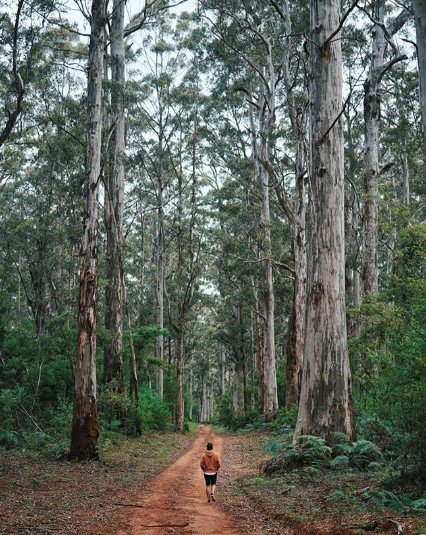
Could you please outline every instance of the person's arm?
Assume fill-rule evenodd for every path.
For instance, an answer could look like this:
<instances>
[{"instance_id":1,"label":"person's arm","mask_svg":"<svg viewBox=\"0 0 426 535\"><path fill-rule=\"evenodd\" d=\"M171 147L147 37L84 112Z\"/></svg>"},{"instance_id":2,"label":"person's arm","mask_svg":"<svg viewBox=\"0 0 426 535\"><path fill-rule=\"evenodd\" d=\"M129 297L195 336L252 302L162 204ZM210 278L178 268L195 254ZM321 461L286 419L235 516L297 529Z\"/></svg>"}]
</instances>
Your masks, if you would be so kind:
<instances>
[{"instance_id":1,"label":"person's arm","mask_svg":"<svg viewBox=\"0 0 426 535\"><path fill-rule=\"evenodd\" d=\"M201 457L200 466L201 468L204 472L205 465L204 454L202 458Z\"/></svg>"},{"instance_id":2,"label":"person's arm","mask_svg":"<svg viewBox=\"0 0 426 535\"><path fill-rule=\"evenodd\" d=\"M221 465L219 456L217 456L217 469L218 471Z\"/></svg>"}]
</instances>

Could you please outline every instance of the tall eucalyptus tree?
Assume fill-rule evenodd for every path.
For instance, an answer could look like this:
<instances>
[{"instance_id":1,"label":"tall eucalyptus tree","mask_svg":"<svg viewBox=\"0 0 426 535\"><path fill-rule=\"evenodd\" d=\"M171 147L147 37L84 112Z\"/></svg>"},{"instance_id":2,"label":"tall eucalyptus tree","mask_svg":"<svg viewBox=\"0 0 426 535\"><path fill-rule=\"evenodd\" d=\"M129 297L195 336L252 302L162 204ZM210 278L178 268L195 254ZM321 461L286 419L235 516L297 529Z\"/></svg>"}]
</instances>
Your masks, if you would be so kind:
<instances>
[{"instance_id":1,"label":"tall eucalyptus tree","mask_svg":"<svg viewBox=\"0 0 426 535\"><path fill-rule=\"evenodd\" d=\"M423 125L424 145L424 149L426 154L426 0L412 0L412 6L414 11L416 32L418 64L419 73L420 99L420 105Z\"/></svg>"},{"instance_id":2,"label":"tall eucalyptus tree","mask_svg":"<svg viewBox=\"0 0 426 535\"><path fill-rule=\"evenodd\" d=\"M308 242L308 271L306 325L304 357L300 401L294 438L296 442L300 435L311 434L328 437L335 431L340 431L352 438L354 431L351 379L348 354L345 309L345 279L344 275L345 259L344 226L344 159L342 112L342 64L340 32L340 0L311 0L310 63L311 78L310 97L310 147L311 155Z\"/></svg>"},{"instance_id":3,"label":"tall eucalyptus tree","mask_svg":"<svg viewBox=\"0 0 426 535\"><path fill-rule=\"evenodd\" d=\"M74 364L75 396L70 451L70 457L83 460L97 457L97 444L99 433L97 406L96 350L97 328L98 226L99 186L101 166L102 100L102 83L104 52L104 29L106 13L106 0L93 0L91 12L91 28L88 63L86 147L84 198L84 231L80 254L81 258L78 321L78 341L77 354Z\"/></svg>"},{"instance_id":4,"label":"tall eucalyptus tree","mask_svg":"<svg viewBox=\"0 0 426 535\"><path fill-rule=\"evenodd\" d=\"M406 59L405 54L401 54L392 40L394 35L403 25L408 18L409 12L405 9L385 26L385 0L374 0L371 17L373 21L371 59L370 70L364 85L364 118L365 140L364 181L363 245L363 263L362 270L363 292L378 293L378 196L379 176L389 168L390 162L380 162L380 124L381 86L383 78L389 69L399 61ZM385 54L390 44L392 48L392 54L390 58L386 58Z\"/></svg>"},{"instance_id":5,"label":"tall eucalyptus tree","mask_svg":"<svg viewBox=\"0 0 426 535\"><path fill-rule=\"evenodd\" d=\"M123 276L122 272L123 266L123 217L125 162L125 61L124 26L125 0L114 0L112 9L110 39L111 73L111 145L108 149L109 164L106 168L105 179L105 203L106 251L106 271L107 285L105 291L105 325L110 334L108 341L104 346L105 368L105 382L112 384L115 392L124 392L125 388L123 368L122 349L122 340Z\"/></svg>"}]
</instances>

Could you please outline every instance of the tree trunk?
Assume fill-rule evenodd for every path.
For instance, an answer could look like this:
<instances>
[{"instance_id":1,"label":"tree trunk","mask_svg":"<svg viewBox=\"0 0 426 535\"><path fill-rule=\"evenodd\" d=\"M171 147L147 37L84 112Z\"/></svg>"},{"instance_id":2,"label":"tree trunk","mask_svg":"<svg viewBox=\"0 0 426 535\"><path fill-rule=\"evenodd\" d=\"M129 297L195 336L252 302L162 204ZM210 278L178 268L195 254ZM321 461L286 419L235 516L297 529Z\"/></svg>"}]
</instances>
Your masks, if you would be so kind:
<instances>
[{"instance_id":1,"label":"tree trunk","mask_svg":"<svg viewBox=\"0 0 426 535\"><path fill-rule=\"evenodd\" d=\"M177 334L176 347L177 373L176 412L176 425L178 431L183 431L184 423L184 337L188 311L191 309L194 293L194 288L198 272L198 258L195 246L194 230L195 226L197 200L196 193L197 180L196 167L196 151L198 120L198 111L195 107L194 118L194 129L192 137L192 170L190 212L190 221L188 227L188 244L187 253L188 263L184 265L184 224L186 227L184 220L183 193L184 193L182 159L181 158L178 176L178 217L177 250L176 283L178 293L177 314L178 318L174 327Z\"/></svg>"},{"instance_id":2,"label":"tree trunk","mask_svg":"<svg viewBox=\"0 0 426 535\"><path fill-rule=\"evenodd\" d=\"M219 392L222 397L225 393L225 370L226 364L225 351L223 345L221 345L220 354L220 362L219 366L220 374Z\"/></svg>"},{"instance_id":3,"label":"tree trunk","mask_svg":"<svg viewBox=\"0 0 426 535\"><path fill-rule=\"evenodd\" d=\"M80 284L78 326L78 342L77 355L74 365L75 394L70 453L70 457L85 460L97 457L97 443L99 434L96 402L97 396L96 369L96 330L98 219L99 178L101 170L102 94L103 52L104 45L105 0L93 0L92 7L88 68L87 123L86 130L85 195L84 230L81 252Z\"/></svg>"},{"instance_id":4,"label":"tree trunk","mask_svg":"<svg viewBox=\"0 0 426 535\"><path fill-rule=\"evenodd\" d=\"M394 221L392 221L394 218L392 213L391 215L391 228L387 246L386 274L389 281L390 275L391 277L395 256L395 250L397 239L397 229L396 225ZM397 199L396 196L395 183L395 179L393 173L389 173L389 189L393 198L393 200L396 204Z\"/></svg>"},{"instance_id":5,"label":"tree trunk","mask_svg":"<svg viewBox=\"0 0 426 535\"><path fill-rule=\"evenodd\" d=\"M264 334L264 330L261 329L258 312L259 308L259 303L258 288L259 284L255 277L252 277L252 286L254 299L255 313L253 317L254 321L254 329L257 360L257 368L259 388L258 402L260 411L263 415L264 407Z\"/></svg>"},{"instance_id":6,"label":"tree trunk","mask_svg":"<svg viewBox=\"0 0 426 535\"><path fill-rule=\"evenodd\" d=\"M133 393L134 395L136 406L139 402L138 368L136 355L133 338L130 311L129 303L127 295L127 291L125 282L124 278L124 274L122 271L123 304L124 303L126 314L129 340L130 352L130 397Z\"/></svg>"},{"instance_id":7,"label":"tree trunk","mask_svg":"<svg viewBox=\"0 0 426 535\"><path fill-rule=\"evenodd\" d=\"M373 4L373 19L379 22L373 26L372 35L373 34L370 69L369 74L364 84L364 130L365 134L364 187L363 242L363 258L362 273L363 291L375 294L378 290L378 190L380 173L382 169L379 158L381 95L381 83L384 75L394 64L406 58L405 55L395 53L391 60L386 62L385 57L388 41L385 36L384 23L385 0L376 0ZM387 33L392 37L404 24L409 13L405 10L388 23Z\"/></svg>"},{"instance_id":8,"label":"tree trunk","mask_svg":"<svg viewBox=\"0 0 426 535\"><path fill-rule=\"evenodd\" d=\"M302 369L305 325L306 299L306 239L305 224L306 206L305 177L307 169L306 124L307 116L296 104L293 91L295 86L291 79L290 66L290 58L292 27L290 4L288 0L284 0L282 7L282 13L284 21L283 70L283 80L286 96L288 112L293 133L297 140L295 149L296 153L295 175L296 193L296 201L294 211L289 218L289 222L292 226L293 238L294 274L292 306L292 311L289 318L288 329L288 339L286 355L286 396L285 405L288 410L299 401Z\"/></svg>"},{"instance_id":9,"label":"tree trunk","mask_svg":"<svg viewBox=\"0 0 426 535\"><path fill-rule=\"evenodd\" d=\"M289 319L286 370L286 396L285 405L287 410L299 402L304 349L305 318L306 308L306 282L307 272L305 218L306 209L305 194L305 182L304 175L306 159L302 155L304 149L299 146L296 158L296 177L298 198L293 227L293 240L294 268L292 311Z\"/></svg>"},{"instance_id":10,"label":"tree trunk","mask_svg":"<svg viewBox=\"0 0 426 535\"><path fill-rule=\"evenodd\" d=\"M276 380L274 316L275 310L275 304L273 286L272 264L270 258L272 254L271 245L270 226L268 173L264 173L264 181L262 207L262 214L263 238L264 248L263 253L266 257L262 262L263 286L262 291L263 297L265 321L264 326L265 340L264 363L264 416L266 421L270 421L276 416L278 409L277 386Z\"/></svg>"},{"instance_id":11,"label":"tree trunk","mask_svg":"<svg viewBox=\"0 0 426 535\"><path fill-rule=\"evenodd\" d=\"M359 307L361 298L359 270L359 256L360 252L359 241L359 204L356 190L354 183L357 171L357 162L358 158L353 141L352 123L348 108L345 112L345 116L347 124L348 148L345 157L348 163L348 175L346 180L345 199L345 233L346 253L345 276L346 304L347 308ZM347 332L349 338L356 338L359 334L360 322L358 317L347 314Z\"/></svg>"},{"instance_id":12,"label":"tree trunk","mask_svg":"<svg viewBox=\"0 0 426 535\"><path fill-rule=\"evenodd\" d=\"M114 392L125 392L122 352L122 303L123 299L122 280L123 201L124 189L125 125L124 95L125 75L124 20L125 3L121 0L114 0L111 21L111 121L113 131L110 172L107 177L107 187L105 205L105 216L107 240L107 275L105 324L110 334L110 340L104 347L106 367L105 372L105 381L112 384Z\"/></svg>"},{"instance_id":13,"label":"tree trunk","mask_svg":"<svg viewBox=\"0 0 426 535\"><path fill-rule=\"evenodd\" d=\"M156 236L157 258L157 323L160 329L164 329L164 271L163 220L164 216L163 211L163 140L164 135L163 130L163 103L161 90L158 95L159 105L159 150L157 162L157 221ZM157 369L157 381L156 388L158 396L163 399L163 388L164 376L163 372L164 352L164 336L162 333L157 337L156 348L156 356L160 363Z\"/></svg>"},{"instance_id":14,"label":"tree trunk","mask_svg":"<svg viewBox=\"0 0 426 535\"><path fill-rule=\"evenodd\" d=\"M417 43L418 65L420 89L420 104L423 126L424 142L425 152L426 154L426 0L412 0L412 4L415 16L416 38Z\"/></svg>"},{"instance_id":15,"label":"tree trunk","mask_svg":"<svg viewBox=\"0 0 426 535\"><path fill-rule=\"evenodd\" d=\"M189 420L192 421L193 417L193 368L190 369L189 386L189 393L190 401L188 413L189 413Z\"/></svg>"},{"instance_id":16,"label":"tree trunk","mask_svg":"<svg viewBox=\"0 0 426 535\"><path fill-rule=\"evenodd\" d=\"M243 375L243 369L241 363L236 360L233 378L233 411L236 417L241 417L245 415L244 404L244 398Z\"/></svg>"},{"instance_id":17,"label":"tree trunk","mask_svg":"<svg viewBox=\"0 0 426 535\"><path fill-rule=\"evenodd\" d=\"M200 413L200 421L203 422L207 421L206 411L207 401L206 403L207 397L207 387L206 376L205 374L202 378L201 408Z\"/></svg>"},{"instance_id":18,"label":"tree trunk","mask_svg":"<svg viewBox=\"0 0 426 535\"><path fill-rule=\"evenodd\" d=\"M162 331L164 328L164 270L163 247L163 190L162 177L160 174L158 178L157 199L158 204L157 215L157 295L157 325ZM158 396L162 399L163 397L163 388L164 376L163 372L164 354L164 336L162 333L157 337L156 350L156 356L160 363L157 369L157 381L156 388Z\"/></svg>"},{"instance_id":19,"label":"tree trunk","mask_svg":"<svg viewBox=\"0 0 426 535\"><path fill-rule=\"evenodd\" d=\"M214 392L213 388L211 388L209 394L209 420L210 422L213 418L214 406Z\"/></svg>"},{"instance_id":20,"label":"tree trunk","mask_svg":"<svg viewBox=\"0 0 426 535\"><path fill-rule=\"evenodd\" d=\"M364 204L363 227L364 234L363 247L363 265L362 270L363 292L378 293L378 185L380 173L379 146L381 95L381 78L379 74L383 64L386 45L384 30L380 25L376 24L372 31L373 36L371 58L371 63L369 75L364 85L364 129L365 141ZM376 0L373 9L373 17L382 24L384 23L384 0Z\"/></svg>"},{"instance_id":21,"label":"tree trunk","mask_svg":"<svg viewBox=\"0 0 426 535\"><path fill-rule=\"evenodd\" d=\"M184 330L183 325L180 325L177 333L176 348L177 383L176 406L176 430L183 433L184 425Z\"/></svg>"},{"instance_id":22,"label":"tree trunk","mask_svg":"<svg viewBox=\"0 0 426 535\"><path fill-rule=\"evenodd\" d=\"M273 286L271 228L269 192L270 185L269 180L269 174L262 162L267 162L269 158L268 151L269 127L275 111L274 97L275 87L275 75L272 67L269 73L269 98L268 105L265 105L265 94L267 89L262 80L259 98L259 133L260 139L259 158L262 164L259 168L259 183L261 199L261 226L262 240L261 253L263 257L262 262L262 292L263 302L265 342L264 365L264 401L263 414L266 421L270 421L276 416L278 409L275 351L275 324L274 320L275 310L275 303ZM269 55L271 60L272 50L269 44Z\"/></svg>"},{"instance_id":23,"label":"tree trunk","mask_svg":"<svg viewBox=\"0 0 426 535\"><path fill-rule=\"evenodd\" d=\"M403 201L406 206L409 206L410 202L410 175L408 161L407 153L405 151L402 157L402 166L403 188Z\"/></svg>"},{"instance_id":24,"label":"tree trunk","mask_svg":"<svg viewBox=\"0 0 426 535\"><path fill-rule=\"evenodd\" d=\"M310 140L311 152L308 257L308 269L306 330L301 392L294 441L301 435L308 434L329 437L335 431L341 431L351 438L354 433L351 380L348 354L345 312L344 233L344 156L342 118L342 70L341 43L339 32L328 43L327 38L338 28L340 17L340 0L311 0L311 37L310 58L312 75L310 97Z\"/></svg>"}]
</instances>

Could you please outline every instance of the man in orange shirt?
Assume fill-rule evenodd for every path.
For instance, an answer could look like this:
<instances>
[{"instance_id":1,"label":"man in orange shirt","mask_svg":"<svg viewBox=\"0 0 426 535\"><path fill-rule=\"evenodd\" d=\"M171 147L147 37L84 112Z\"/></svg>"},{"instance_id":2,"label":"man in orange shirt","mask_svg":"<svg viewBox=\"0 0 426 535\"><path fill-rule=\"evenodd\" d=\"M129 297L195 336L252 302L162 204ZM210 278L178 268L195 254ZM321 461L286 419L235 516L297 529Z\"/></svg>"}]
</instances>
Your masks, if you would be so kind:
<instances>
[{"instance_id":1,"label":"man in orange shirt","mask_svg":"<svg viewBox=\"0 0 426 535\"><path fill-rule=\"evenodd\" d=\"M206 484L206 494L208 503L216 500L214 495L217 478L217 473L220 467L220 461L219 457L213 450L213 444L209 442L207 445L207 450L204 454L200 462L200 466L203 471Z\"/></svg>"}]
</instances>

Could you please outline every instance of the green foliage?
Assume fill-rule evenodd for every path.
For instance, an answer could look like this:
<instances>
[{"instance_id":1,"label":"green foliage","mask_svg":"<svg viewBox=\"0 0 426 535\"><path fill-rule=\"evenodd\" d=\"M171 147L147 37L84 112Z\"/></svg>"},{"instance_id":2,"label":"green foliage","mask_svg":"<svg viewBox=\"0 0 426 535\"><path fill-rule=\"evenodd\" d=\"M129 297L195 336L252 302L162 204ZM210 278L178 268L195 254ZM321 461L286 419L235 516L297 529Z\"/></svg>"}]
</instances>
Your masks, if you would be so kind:
<instances>
[{"instance_id":1,"label":"green foliage","mask_svg":"<svg viewBox=\"0 0 426 535\"><path fill-rule=\"evenodd\" d=\"M370 489L363 493L362 498L370 504L374 505L376 507L386 507L392 509L401 514L405 512L412 507L412 497L408 494L398 495L388 490L378 487L376 488Z\"/></svg>"},{"instance_id":2,"label":"green foliage","mask_svg":"<svg viewBox=\"0 0 426 535\"><path fill-rule=\"evenodd\" d=\"M264 449L266 452L274 454L274 455L280 452L283 448L283 444L282 440L278 437L272 437L265 442Z\"/></svg>"},{"instance_id":3,"label":"green foliage","mask_svg":"<svg viewBox=\"0 0 426 535\"><path fill-rule=\"evenodd\" d=\"M167 329L161 329L156 325L145 325L133 330L133 340L135 347L135 349L141 352L155 348L156 341L159 335L169 336L170 334Z\"/></svg>"},{"instance_id":4,"label":"green foliage","mask_svg":"<svg viewBox=\"0 0 426 535\"><path fill-rule=\"evenodd\" d=\"M369 463L368 464L366 468L368 471L372 471L374 472L382 470L384 468L384 464L379 462L373 461Z\"/></svg>"},{"instance_id":5,"label":"green foliage","mask_svg":"<svg viewBox=\"0 0 426 535\"><path fill-rule=\"evenodd\" d=\"M284 406L280 408L275 419L271 423L270 421L269 427L279 432L287 432L290 430L294 429L297 417L298 408L297 405L293 405L288 411Z\"/></svg>"},{"instance_id":6,"label":"green foliage","mask_svg":"<svg viewBox=\"0 0 426 535\"><path fill-rule=\"evenodd\" d=\"M299 468L308 467L313 468L315 473L319 468L323 468L327 465L332 454L332 449L326 445L324 438L308 435L300 436L300 441L298 444L285 447L284 451L279 454L268 461L265 466L264 471L267 475L271 475L275 473L284 473Z\"/></svg>"},{"instance_id":7,"label":"green foliage","mask_svg":"<svg viewBox=\"0 0 426 535\"><path fill-rule=\"evenodd\" d=\"M0 431L0 445L6 448L7 449L16 447L19 445L20 441L18 432L15 431L10 429L5 429L1 428Z\"/></svg>"},{"instance_id":8,"label":"green foliage","mask_svg":"<svg viewBox=\"0 0 426 535\"><path fill-rule=\"evenodd\" d=\"M13 414L16 407L21 402L26 390L19 386L16 386L12 389L4 389L0 391L0 415L2 426L6 427L10 426L13 422Z\"/></svg>"},{"instance_id":9,"label":"green foliage","mask_svg":"<svg viewBox=\"0 0 426 535\"><path fill-rule=\"evenodd\" d=\"M371 462L376 461L382 457L382 453L377 445L367 440L361 439L351 444L353 449L350 455L352 465L357 468L361 470L366 469Z\"/></svg>"},{"instance_id":10,"label":"green foliage","mask_svg":"<svg viewBox=\"0 0 426 535\"><path fill-rule=\"evenodd\" d=\"M426 512L426 497L418 499L412 501L411 506L414 510L425 514Z\"/></svg>"},{"instance_id":11,"label":"green foliage","mask_svg":"<svg viewBox=\"0 0 426 535\"><path fill-rule=\"evenodd\" d=\"M123 430L124 419L128 414L132 403L129 397L124 394L115 392L108 388L105 389L98 394L98 408L101 424L106 430L113 431Z\"/></svg>"},{"instance_id":12,"label":"green foliage","mask_svg":"<svg viewBox=\"0 0 426 535\"><path fill-rule=\"evenodd\" d=\"M37 430L35 431L29 431L25 432L22 436L24 443L25 448L30 450L34 450L38 451L43 450L48 446L48 444L52 442L52 437L51 437L42 431Z\"/></svg>"},{"instance_id":13,"label":"green foliage","mask_svg":"<svg viewBox=\"0 0 426 535\"><path fill-rule=\"evenodd\" d=\"M353 362L355 393L362 392L356 399L359 427L361 434L370 438L382 448L388 456L397 455L395 465L404 473L426 474L426 440L424 423L426 400L426 327L426 225L411 224L398 231L398 246L392 272L387 288L376 296L365 296L360 312L364 328L359 338L352 342L350 349Z\"/></svg>"},{"instance_id":14,"label":"green foliage","mask_svg":"<svg viewBox=\"0 0 426 535\"><path fill-rule=\"evenodd\" d=\"M270 426L264 422L257 409L251 409L245 413L238 414L234 411L233 404L233 389L230 388L225 391L224 395L220 397L217 403L217 417L220 424L231 430L241 432L247 432L268 427Z\"/></svg>"},{"instance_id":15,"label":"green foliage","mask_svg":"<svg viewBox=\"0 0 426 535\"><path fill-rule=\"evenodd\" d=\"M348 456L352 454L354 450L352 444L353 443L349 443L345 442L341 443L333 444L333 448L332 446L334 456L335 455L344 455Z\"/></svg>"},{"instance_id":16,"label":"green foliage","mask_svg":"<svg viewBox=\"0 0 426 535\"><path fill-rule=\"evenodd\" d=\"M128 436L135 436L139 435L141 431L149 431L151 430L162 431L170 428L171 422L171 412L170 407L165 401L160 399L156 393L147 387L142 387L139 393L140 400L137 408L131 399L125 394L113 392L109 388L102 391L98 397L98 405L102 427L104 431L116 433L118 432Z\"/></svg>"},{"instance_id":17,"label":"green foliage","mask_svg":"<svg viewBox=\"0 0 426 535\"><path fill-rule=\"evenodd\" d=\"M170 406L160 399L157 394L148 388L142 388L140 392L140 406L139 406L142 428L142 430L156 430L160 431L165 430L171 426L171 413Z\"/></svg>"},{"instance_id":18,"label":"green foliage","mask_svg":"<svg viewBox=\"0 0 426 535\"><path fill-rule=\"evenodd\" d=\"M344 470L350 467L350 458L346 455L337 455L330 463L330 467L335 470Z\"/></svg>"},{"instance_id":19,"label":"green foliage","mask_svg":"<svg viewBox=\"0 0 426 535\"><path fill-rule=\"evenodd\" d=\"M334 433L333 439L343 441L339 443L334 443L331 447L327 445L324 438L308 435L300 436L298 444L289 446L277 437L267 443L267 448L274 456L265 464L265 472L269 475L276 473L284 473L299 468L308 469L312 468L315 472L321 469L330 468L334 470L345 470L354 468L360 470L379 470L383 468L382 464L376 461L382 460L382 452L377 445L367 440L361 439L355 442L349 442L346 436L342 433Z\"/></svg>"}]
</instances>

